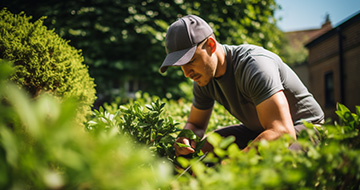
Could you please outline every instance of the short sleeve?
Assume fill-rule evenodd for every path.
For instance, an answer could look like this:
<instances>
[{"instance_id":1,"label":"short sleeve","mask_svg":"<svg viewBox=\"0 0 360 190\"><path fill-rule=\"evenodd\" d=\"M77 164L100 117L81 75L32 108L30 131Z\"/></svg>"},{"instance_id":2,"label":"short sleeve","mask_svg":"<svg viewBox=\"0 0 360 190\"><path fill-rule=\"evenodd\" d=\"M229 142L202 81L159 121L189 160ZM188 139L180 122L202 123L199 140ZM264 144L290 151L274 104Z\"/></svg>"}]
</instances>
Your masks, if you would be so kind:
<instances>
[{"instance_id":1,"label":"short sleeve","mask_svg":"<svg viewBox=\"0 0 360 190\"><path fill-rule=\"evenodd\" d=\"M279 70L279 66L272 58L265 56L259 55L251 56L247 65L245 66L242 78L245 92L248 96L253 101L256 106L276 93L284 89L282 84Z\"/></svg>"},{"instance_id":2,"label":"short sleeve","mask_svg":"<svg viewBox=\"0 0 360 190\"><path fill-rule=\"evenodd\" d=\"M193 106L197 108L198 109L204 110L212 108L214 104L214 99L208 96L209 93L203 92L207 90L204 88L202 88L194 82L193 85Z\"/></svg>"}]
</instances>

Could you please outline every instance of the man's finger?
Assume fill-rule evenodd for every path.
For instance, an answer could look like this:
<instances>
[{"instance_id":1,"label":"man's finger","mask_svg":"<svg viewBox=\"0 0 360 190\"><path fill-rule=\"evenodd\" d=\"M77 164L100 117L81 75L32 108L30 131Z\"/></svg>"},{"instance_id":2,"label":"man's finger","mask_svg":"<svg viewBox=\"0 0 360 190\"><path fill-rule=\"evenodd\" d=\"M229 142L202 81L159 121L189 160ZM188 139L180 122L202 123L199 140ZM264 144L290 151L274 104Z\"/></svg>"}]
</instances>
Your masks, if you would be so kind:
<instances>
[{"instance_id":1,"label":"man's finger","mask_svg":"<svg viewBox=\"0 0 360 190\"><path fill-rule=\"evenodd\" d=\"M196 147L196 142L194 141L190 141L190 145L194 150Z\"/></svg>"},{"instance_id":2,"label":"man's finger","mask_svg":"<svg viewBox=\"0 0 360 190\"><path fill-rule=\"evenodd\" d=\"M185 138L183 140L183 144L190 146L190 144L189 139Z\"/></svg>"},{"instance_id":3,"label":"man's finger","mask_svg":"<svg viewBox=\"0 0 360 190\"><path fill-rule=\"evenodd\" d=\"M192 153L196 151L192 148L196 147L191 145L192 143L193 145L194 141L188 141L190 140L186 138L183 139L183 144L187 145L190 147L185 147L180 149L185 149L188 151L186 152ZM191 142L191 144L189 143Z\"/></svg>"},{"instance_id":4,"label":"man's finger","mask_svg":"<svg viewBox=\"0 0 360 190\"><path fill-rule=\"evenodd\" d=\"M183 137L181 137L175 141L178 143L175 143L175 151L177 156L181 155L185 155L190 154L195 152L195 151L192 147L191 145L195 144L194 143L188 139ZM181 147L177 144L179 143L189 146L187 147Z\"/></svg>"},{"instance_id":5,"label":"man's finger","mask_svg":"<svg viewBox=\"0 0 360 190\"><path fill-rule=\"evenodd\" d=\"M184 144L190 146L188 147L187 148L192 151L194 152L191 152L191 153L195 152L195 150L194 150L196 146L196 142L192 140L190 140L186 138L184 138L183 141Z\"/></svg>"}]
</instances>

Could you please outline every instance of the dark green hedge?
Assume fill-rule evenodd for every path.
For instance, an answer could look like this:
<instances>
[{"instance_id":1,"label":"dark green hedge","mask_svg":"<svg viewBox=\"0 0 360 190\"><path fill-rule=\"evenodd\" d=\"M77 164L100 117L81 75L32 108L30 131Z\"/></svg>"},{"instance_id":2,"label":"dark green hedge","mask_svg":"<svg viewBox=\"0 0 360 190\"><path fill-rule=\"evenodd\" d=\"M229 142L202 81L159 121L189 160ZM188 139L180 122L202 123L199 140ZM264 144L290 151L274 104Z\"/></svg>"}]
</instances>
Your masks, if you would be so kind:
<instances>
[{"instance_id":1,"label":"dark green hedge","mask_svg":"<svg viewBox=\"0 0 360 190\"><path fill-rule=\"evenodd\" d=\"M27 91L32 98L36 98L42 93L46 92L62 98L73 96L80 100L81 105L78 109L80 122L85 121L85 116L90 114L91 106L95 99L95 88L94 79L89 76L88 70L87 66L83 64L83 57L80 51L69 45L67 41L58 36L53 30L49 30L43 24L44 17L34 22L30 21L32 17L27 17L23 12L17 15L13 14L6 9L2 9L0 13L0 59L8 60L14 63L15 71L11 78L16 84Z\"/></svg>"}]
</instances>

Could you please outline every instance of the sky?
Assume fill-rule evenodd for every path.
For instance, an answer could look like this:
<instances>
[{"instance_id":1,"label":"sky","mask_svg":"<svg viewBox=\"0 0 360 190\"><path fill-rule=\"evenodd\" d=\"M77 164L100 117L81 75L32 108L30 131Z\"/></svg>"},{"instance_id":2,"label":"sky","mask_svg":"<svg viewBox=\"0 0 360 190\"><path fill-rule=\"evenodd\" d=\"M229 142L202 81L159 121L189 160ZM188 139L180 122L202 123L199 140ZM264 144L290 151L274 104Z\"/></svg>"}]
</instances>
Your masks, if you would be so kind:
<instances>
[{"instance_id":1,"label":"sky","mask_svg":"<svg viewBox=\"0 0 360 190\"><path fill-rule=\"evenodd\" d=\"M324 22L327 14L329 14L333 28L340 24L348 18L356 13L360 13L360 0L275 0L277 4L283 8L275 13L275 17L278 19L281 18L281 20L278 20L278 25L281 30L285 32L300 30L312 29L321 28L321 26Z\"/></svg>"}]
</instances>

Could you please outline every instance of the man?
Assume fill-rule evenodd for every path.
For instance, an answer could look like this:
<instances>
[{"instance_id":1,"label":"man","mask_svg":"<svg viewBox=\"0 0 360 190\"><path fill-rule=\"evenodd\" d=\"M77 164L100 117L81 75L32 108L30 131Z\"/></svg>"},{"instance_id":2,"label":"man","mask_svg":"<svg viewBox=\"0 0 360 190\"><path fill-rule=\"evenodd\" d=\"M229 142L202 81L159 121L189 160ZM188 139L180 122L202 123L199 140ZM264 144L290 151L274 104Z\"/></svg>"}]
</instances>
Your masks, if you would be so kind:
<instances>
[{"instance_id":1,"label":"man","mask_svg":"<svg viewBox=\"0 0 360 190\"><path fill-rule=\"evenodd\" d=\"M217 42L210 26L200 17L193 15L188 15L176 21L169 27L166 37L166 47L167 55L161 66L161 72L165 72L169 66L181 66L185 76L193 79L193 103L188 120L184 128L191 130L200 137L204 136L211 114L214 102L217 101L221 104L243 124L222 128L215 131L223 136L233 135L236 139L235 143L246 152L249 148L248 143L263 140L274 140L287 133L295 139L300 130L304 129L302 122L320 123L324 118L323 112L316 101L293 71L275 54L260 47L252 45L241 45L237 46L223 45ZM183 148L175 144L176 155L186 155L194 152L195 143L183 137L181 137L176 141L191 146ZM212 146L207 143L203 146L203 151L211 151Z\"/></svg>"}]
</instances>

